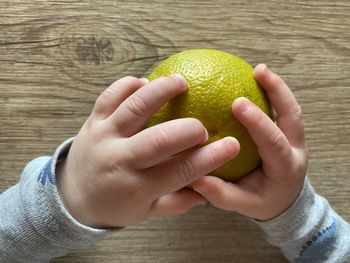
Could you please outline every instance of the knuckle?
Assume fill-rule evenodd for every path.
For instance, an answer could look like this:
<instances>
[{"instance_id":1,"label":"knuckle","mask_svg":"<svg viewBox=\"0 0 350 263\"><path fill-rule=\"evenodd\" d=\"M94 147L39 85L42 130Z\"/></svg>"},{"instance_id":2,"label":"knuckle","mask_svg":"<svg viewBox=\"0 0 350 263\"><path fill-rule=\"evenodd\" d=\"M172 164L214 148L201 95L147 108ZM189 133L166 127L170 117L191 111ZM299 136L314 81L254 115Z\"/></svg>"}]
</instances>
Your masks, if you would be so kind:
<instances>
[{"instance_id":1,"label":"knuckle","mask_svg":"<svg viewBox=\"0 0 350 263\"><path fill-rule=\"evenodd\" d=\"M83 125L81 130L80 132L95 130L93 128L95 123L96 123L93 117L92 116L91 114L87 119Z\"/></svg>"},{"instance_id":2,"label":"knuckle","mask_svg":"<svg viewBox=\"0 0 350 263\"><path fill-rule=\"evenodd\" d=\"M304 149L294 149L294 159L293 166L291 170L291 174L298 176L303 177L305 176L307 168L308 156L308 149L306 148Z\"/></svg>"},{"instance_id":3,"label":"knuckle","mask_svg":"<svg viewBox=\"0 0 350 263\"><path fill-rule=\"evenodd\" d=\"M132 114L138 117L143 116L145 112L147 112L149 108L148 106L139 96L135 95L130 97L125 105L126 110L130 112Z\"/></svg>"},{"instance_id":4,"label":"knuckle","mask_svg":"<svg viewBox=\"0 0 350 263\"><path fill-rule=\"evenodd\" d=\"M117 173L121 171L121 163L119 157L118 159L114 158L104 158L100 160L100 163L102 163L104 168L108 171L113 171L113 173Z\"/></svg>"},{"instance_id":5,"label":"knuckle","mask_svg":"<svg viewBox=\"0 0 350 263\"><path fill-rule=\"evenodd\" d=\"M171 136L171 130L165 126L159 126L158 128L154 130L153 147L154 148L157 150L165 148L169 143L169 136Z\"/></svg>"},{"instance_id":6,"label":"knuckle","mask_svg":"<svg viewBox=\"0 0 350 263\"><path fill-rule=\"evenodd\" d=\"M155 82L154 81L153 85L161 86L164 86L165 87L169 85L170 81L169 82L169 77L161 77L157 78Z\"/></svg>"},{"instance_id":7,"label":"knuckle","mask_svg":"<svg viewBox=\"0 0 350 263\"><path fill-rule=\"evenodd\" d=\"M258 110L253 113L255 114L251 114L251 120L250 125L251 123L252 127L255 127L255 129L260 130L265 129L266 125L265 118L264 114L259 110Z\"/></svg>"},{"instance_id":8,"label":"knuckle","mask_svg":"<svg viewBox=\"0 0 350 263\"><path fill-rule=\"evenodd\" d=\"M113 84L111 85L106 89L105 90L101 95L102 95L102 97L108 98L114 96L116 92L114 88Z\"/></svg>"},{"instance_id":9,"label":"knuckle","mask_svg":"<svg viewBox=\"0 0 350 263\"><path fill-rule=\"evenodd\" d=\"M226 211L232 211L233 209L233 203L231 199L222 191L220 191L216 199L216 203L215 205L220 208Z\"/></svg>"},{"instance_id":10,"label":"knuckle","mask_svg":"<svg viewBox=\"0 0 350 263\"><path fill-rule=\"evenodd\" d=\"M207 156L208 160L208 164L215 165L222 163L222 161L218 156L217 152L213 147L209 147L208 150Z\"/></svg>"},{"instance_id":11,"label":"knuckle","mask_svg":"<svg viewBox=\"0 0 350 263\"><path fill-rule=\"evenodd\" d=\"M290 147L288 147L289 145L288 141L280 134L278 133L271 135L270 143L271 149L276 152L278 152L282 154L289 152Z\"/></svg>"},{"instance_id":12,"label":"knuckle","mask_svg":"<svg viewBox=\"0 0 350 263\"><path fill-rule=\"evenodd\" d=\"M192 161L188 159L184 159L181 165L179 165L179 168L178 175L182 184L187 184L193 181L197 172L197 170L195 166Z\"/></svg>"},{"instance_id":13,"label":"knuckle","mask_svg":"<svg viewBox=\"0 0 350 263\"><path fill-rule=\"evenodd\" d=\"M295 112L294 114L298 120L303 121L303 114L302 107L298 104L297 104L294 112Z\"/></svg>"},{"instance_id":14,"label":"knuckle","mask_svg":"<svg viewBox=\"0 0 350 263\"><path fill-rule=\"evenodd\" d=\"M106 89L97 97L94 108L94 111L102 111L105 105L111 97L115 96L115 93L112 87L111 86Z\"/></svg>"},{"instance_id":15,"label":"knuckle","mask_svg":"<svg viewBox=\"0 0 350 263\"><path fill-rule=\"evenodd\" d=\"M181 81L176 77L171 75L172 76L162 77L159 80L161 85L162 85L168 88L169 89L174 91L178 91L183 85Z\"/></svg>"},{"instance_id":16,"label":"knuckle","mask_svg":"<svg viewBox=\"0 0 350 263\"><path fill-rule=\"evenodd\" d=\"M287 171L284 175L284 179L289 182L292 182L294 185L294 182L302 178L304 178L306 172L305 170L305 166L303 166L300 164L290 164Z\"/></svg>"}]
</instances>

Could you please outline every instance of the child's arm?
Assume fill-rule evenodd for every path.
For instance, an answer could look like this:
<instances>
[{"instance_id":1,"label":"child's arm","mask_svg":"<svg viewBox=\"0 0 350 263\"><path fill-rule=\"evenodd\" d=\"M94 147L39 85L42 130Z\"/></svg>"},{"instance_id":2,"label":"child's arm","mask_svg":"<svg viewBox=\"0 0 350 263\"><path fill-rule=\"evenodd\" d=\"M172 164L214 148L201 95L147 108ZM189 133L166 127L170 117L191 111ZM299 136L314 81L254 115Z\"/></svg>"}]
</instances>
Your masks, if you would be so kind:
<instances>
[{"instance_id":1,"label":"child's arm","mask_svg":"<svg viewBox=\"0 0 350 263\"><path fill-rule=\"evenodd\" d=\"M100 95L91 114L74 140L67 141L56 152L53 157L42 157L33 161L25 168L20 182L0 195L0 262L45 262L52 258L64 255L70 250L88 245L105 235L108 231L102 229L123 227L140 222L154 215L163 215L180 214L197 205L206 203L206 199L196 192L183 188L195 180L212 171L233 158L238 151L238 142L230 137L204 146L200 145L208 139L206 128L197 120L189 118L170 121L142 130L146 122L165 102L186 91L186 82L181 76L176 75L158 79L148 83L144 80L131 77L125 77L115 82Z\"/></svg>"},{"instance_id":2,"label":"child's arm","mask_svg":"<svg viewBox=\"0 0 350 263\"><path fill-rule=\"evenodd\" d=\"M341 263L350 262L350 225L339 216L330 206L326 199L318 195L311 186L310 182L306 179L303 189L300 195L290 208L274 219L262 222L256 221L264 231L268 240L271 244L280 248L282 252L290 262L296 262L301 263L305 262L310 263L318 262Z\"/></svg>"},{"instance_id":3,"label":"child's arm","mask_svg":"<svg viewBox=\"0 0 350 263\"><path fill-rule=\"evenodd\" d=\"M0 195L0 262L47 262L52 258L65 255L70 250L92 244L104 236L109 231L96 229L83 225L76 221L66 210L57 191L56 185L55 170L57 160L64 157L71 144L72 139L67 141L60 146L52 157L47 156L38 158L30 162L25 168L22 174L20 182Z\"/></svg>"},{"instance_id":4,"label":"child's arm","mask_svg":"<svg viewBox=\"0 0 350 263\"><path fill-rule=\"evenodd\" d=\"M273 73L264 65L260 65L255 68L254 75L257 80L265 90L270 101L277 114L276 124L257 107L246 99L242 98L236 100L233 104L232 110L237 119L245 126L255 142L262 160L262 166L251 174L234 183L225 182L217 177L205 176L192 184L193 188L215 206L226 210L235 211L260 221L259 224L267 234L271 243L280 247L290 262L350 262L349 225L335 213L324 199L315 194L307 179L305 182L308 157L307 149L304 140L304 127L301 109L291 91L279 76Z\"/></svg>"}]
</instances>

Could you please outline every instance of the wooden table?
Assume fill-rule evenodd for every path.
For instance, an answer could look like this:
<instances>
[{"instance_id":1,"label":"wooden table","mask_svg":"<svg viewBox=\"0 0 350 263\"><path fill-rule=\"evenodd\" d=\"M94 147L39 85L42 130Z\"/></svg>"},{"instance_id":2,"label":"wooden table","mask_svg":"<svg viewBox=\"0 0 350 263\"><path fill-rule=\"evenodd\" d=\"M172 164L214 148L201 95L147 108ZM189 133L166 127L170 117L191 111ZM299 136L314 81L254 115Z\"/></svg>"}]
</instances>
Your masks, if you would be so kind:
<instances>
[{"instance_id":1,"label":"wooden table","mask_svg":"<svg viewBox=\"0 0 350 263\"><path fill-rule=\"evenodd\" d=\"M89 113L97 96L113 81L125 75L146 76L159 61L176 52L192 48L216 48L238 55L254 65L261 62L266 63L286 80L299 100L305 115L307 141L310 149L309 176L317 191L328 198L333 207L346 219L350 219L349 171L350 123L350 2L346 0L325 1L287 0L252 1L234 0L195 1L159 0L153 1L91 0L87 1L41 0L34 1L0 0L0 192L16 183L25 164L36 156L48 155L65 139L76 134ZM169 218L155 218L116 233L88 249L75 252L54 262L167 262L255 262L264 263L285 262L279 251L267 244L261 232L253 222L239 214L224 212L208 206L195 209L186 215Z\"/></svg>"}]
</instances>

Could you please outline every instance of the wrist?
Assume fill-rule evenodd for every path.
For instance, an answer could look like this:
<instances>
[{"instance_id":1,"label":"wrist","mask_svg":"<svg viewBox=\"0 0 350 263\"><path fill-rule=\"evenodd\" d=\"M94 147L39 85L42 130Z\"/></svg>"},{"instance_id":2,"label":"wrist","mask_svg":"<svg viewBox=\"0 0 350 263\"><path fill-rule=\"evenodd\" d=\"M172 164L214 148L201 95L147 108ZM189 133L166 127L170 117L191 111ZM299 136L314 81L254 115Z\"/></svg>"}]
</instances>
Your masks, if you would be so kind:
<instances>
[{"instance_id":1,"label":"wrist","mask_svg":"<svg viewBox=\"0 0 350 263\"><path fill-rule=\"evenodd\" d=\"M56 175L57 189L63 204L65 208L73 217L75 219L79 222L82 223L78 218L76 211L75 213L74 204L72 208L72 195L70 192L70 184L68 181L66 169L66 164L67 160L65 159L63 160L57 164L56 171Z\"/></svg>"},{"instance_id":2,"label":"wrist","mask_svg":"<svg viewBox=\"0 0 350 263\"><path fill-rule=\"evenodd\" d=\"M306 177L301 188L293 202L292 202L283 210L274 216L271 217L266 219L252 219L255 221L259 224L261 223L263 225L268 225L272 224L273 225L277 222L285 221L289 221L290 222L291 215L296 215L300 216L301 215L303 216L308 209L308 206L313 202L314 192L313 188L310 183L307 177Z\"/></svg>"},{"instance_id":3,"label":"wrist","mask_svg":"<svg viewBox=\"0 0 350 263\"><path fill-rule=\"evenodd\" d=\"M95 214L91 206L92 202L89 201L83 194L81 190L82 186L75 180L74 173L70 167L71 165L69 158L63 160L59 163L56 168L57 188L63 204L65 208L72 217L81 224L86 225L84 226L100 229L110 228L98 222L98 217L94 216Z\"/></svg>"},{"instance_id":4,"label":"wrist","mask_svg":"<svg viewBox=\"0 0 350 263\"><path fill-rule=\"evenodd\" d=\"M75 189L75 185L72 181L72 178L68 177L70 176L67 170L67 158L58 163L56 169L56 173L57 189L63 204L65 208L72 217L80 223L85 225L90 227L90 225L86 223L82 214L84 210L82 207L81 202L79 202L80 196L78 189Z\"/></svg>"}]
</instances>

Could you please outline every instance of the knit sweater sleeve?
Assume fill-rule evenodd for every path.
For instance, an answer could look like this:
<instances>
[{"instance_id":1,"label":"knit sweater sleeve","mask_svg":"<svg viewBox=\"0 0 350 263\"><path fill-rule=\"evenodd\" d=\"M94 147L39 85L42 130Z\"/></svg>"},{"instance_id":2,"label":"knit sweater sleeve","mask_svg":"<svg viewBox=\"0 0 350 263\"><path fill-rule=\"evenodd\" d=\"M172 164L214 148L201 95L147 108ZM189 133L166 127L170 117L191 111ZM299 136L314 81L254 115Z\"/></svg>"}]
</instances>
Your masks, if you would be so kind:
<instances>
[{"instance_id":1,"label":"knit sweater sleeve","mask_svg":"<svg viewBox=\"0 0 350 263\"><path fill-rule=\"evenodd\" d=\"M53 258L63 256L73 249L85 247L95 242L111 231L91 228L83 225L76 221L68 212L65 208L57 190L56 183L55 167L58 161L65 156L73 140L69 139L60 146L51 157L40 157L30 162L25 168L20 179L19 183L10 188L0 195L0 262L47 262Z\"/></svg>"},{"instance_id":2,"label":"knit sweater sleeve","mask_svg":"<svg viewBox=\"0 0 350 263\"><path fill-rule=\"evenodd\" d=\"M303 189L297 200L289 209L279 216L269 221L256 222L262 228L266 235L268 241L273 245L279 247L289 262L306 263L343 263L350 262L350 225L332 209L326 199L320 196L315 192L307 178L306 180Z\"/></svg>"}]
</instances>

